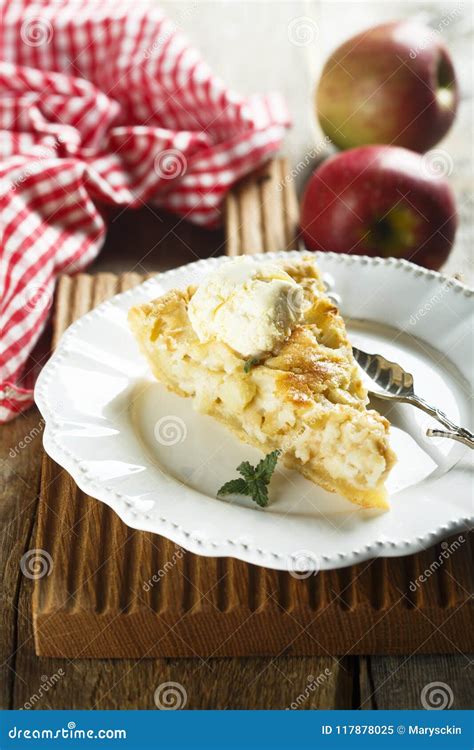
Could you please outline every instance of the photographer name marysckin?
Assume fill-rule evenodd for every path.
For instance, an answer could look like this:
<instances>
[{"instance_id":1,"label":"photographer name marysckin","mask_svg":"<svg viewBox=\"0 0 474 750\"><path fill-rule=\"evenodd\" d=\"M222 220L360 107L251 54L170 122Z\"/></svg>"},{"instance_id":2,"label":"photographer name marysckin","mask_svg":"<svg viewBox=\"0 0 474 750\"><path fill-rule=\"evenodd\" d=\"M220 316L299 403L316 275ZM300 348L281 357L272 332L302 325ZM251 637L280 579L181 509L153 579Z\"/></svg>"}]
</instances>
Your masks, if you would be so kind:
<instances>
[{"instance_id":1,"label":"photographer name marysckin","mask_svg":"<svg viewBox=\"0 0 474 750\"><path fill-rule=\"evenodd\" d=\"M462 727L455 725L436 726L432 727L417 725L388 725L382 724L378 725L368 724L348 724L344 725L321 725L321 734L326 735L336 734L337 735L402 735L406 734L411 735L426 735L430 737L440 735L462 735Z\"/></svg>"}]
</instances>

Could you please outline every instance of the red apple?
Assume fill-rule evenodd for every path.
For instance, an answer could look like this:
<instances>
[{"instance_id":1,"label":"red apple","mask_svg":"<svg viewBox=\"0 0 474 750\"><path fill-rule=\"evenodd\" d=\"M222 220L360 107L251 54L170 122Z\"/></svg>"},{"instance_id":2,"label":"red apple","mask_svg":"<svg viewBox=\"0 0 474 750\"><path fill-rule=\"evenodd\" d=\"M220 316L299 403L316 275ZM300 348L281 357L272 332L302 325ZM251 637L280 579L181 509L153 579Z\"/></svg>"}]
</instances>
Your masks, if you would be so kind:
<instances>
[{"instance_id":1,"label":"red apple","mask_svg":"<svg viewBox=\"0 0 474 750\"><path fill-rule=\"evenodd\" d=\"M429 154L422 156L402 148L387 146L364 146L332 156L314 172L307 185L302 200L300 225L306 247L311 250L329 251L385 257L389 256L402 257L431 269L438 269L447 258L454 240L457 224L457 214L453 193L446 179L436 174Z\"/></svg>"},{"instance_id":2,"label":"red apple","mask_svg":"<svg viewBox=\"0 0 474 750\"><path fill-rule=\"evenodd\" d=\"M366 144L392 144L423 152L433 147L448 131L454 119L459 97L454 68L449 54L438 33L412 21L401 21L376 26L349 39L332 54L324 67L317 91L317 110L321 126L324 131L339 148L344 149Z\"/></svg>"}]
</instances>

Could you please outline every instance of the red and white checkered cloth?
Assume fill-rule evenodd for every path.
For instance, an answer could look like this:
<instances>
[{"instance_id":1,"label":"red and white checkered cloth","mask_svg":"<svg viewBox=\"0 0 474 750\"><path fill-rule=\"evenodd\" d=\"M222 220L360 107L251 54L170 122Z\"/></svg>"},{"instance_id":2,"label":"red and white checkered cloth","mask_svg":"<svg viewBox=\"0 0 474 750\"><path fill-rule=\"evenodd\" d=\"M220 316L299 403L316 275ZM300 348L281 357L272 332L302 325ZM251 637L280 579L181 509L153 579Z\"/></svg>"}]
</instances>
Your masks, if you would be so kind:
<instances>
[{"instance_id":1,"label":"red and white checkered cloth","mask_svg":"<svg viewBox=\"0 0 474 750\"><path fill-rule=\"evenodd\" d=\"M219 221L219 210L224 194L237 179L267 159L280 145L290 119L279 94L243 98L225 87L181 34L176 23L164 15L154 0L0 0L1 21L0 40L0 182L2 239L0 249L0 422L9 420L32 403L32 387L36 370L29 357L44 327L53 296L57 274L82 270L98 253L106 231L101 204L136 207L150 201L197 223L211 226ZM177 15L198 12L200 7L177 5Z\"/></svg>"}]
</instances>

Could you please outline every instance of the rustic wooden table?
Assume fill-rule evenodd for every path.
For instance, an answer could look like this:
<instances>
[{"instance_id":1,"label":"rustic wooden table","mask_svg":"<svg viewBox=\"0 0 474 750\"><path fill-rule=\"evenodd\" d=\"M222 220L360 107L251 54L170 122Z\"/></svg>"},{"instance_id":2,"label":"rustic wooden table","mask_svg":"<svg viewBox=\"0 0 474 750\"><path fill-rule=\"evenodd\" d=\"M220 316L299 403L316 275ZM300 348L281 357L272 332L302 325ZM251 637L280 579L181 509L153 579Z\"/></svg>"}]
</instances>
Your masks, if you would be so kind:
<instances>
[{"instance_id":1,"label":"rustic wooden table","mask_svg":"<svg viewBox=\"0 0 474 750\"><path fill-rule=\"evenodd\" d=\"M21 575L20 558L33 545L40 473L42 420L34 408L0 430L0 567L2 571L0 629L0 708L62 708L141 709L154 708L154 690L168 680L186 686L188 708L286 708L306 692L302 708L361 708L366 709L419 708L422 688L430 682L445 682L453 693L453 708L469 708L471 660L467 654L424 656L411 653L401 657L317 657L239 658L162 660L60 660L35 657L32 635L31 608L32 581ZM296 123L285 148L293 163L299 163L321 138L312 116L311 95L322 62L329 49L358 30L386 18L420 16L436 27L450 16L442 31L454 54L461 82L463 100L456 124L440 147L454 159L452 176L461 216L461 225L455 249L445 268L450 273L459 273L472 284L473 263L469 248L473 230L471 178L472 162L472 67L469 63L472 40L472 6L462 4L273 2L269 3L163 3L226 81L244 92L277 88L285 92ZM136 212L117 212L111 222L105 248L91 270L152 272L223 252L223 233L200 230L146 206ZM301 15L311 20L314 42L306 47L293 44L288 40L288 23ZM329 670L330 676L315 689L306 690L311 678ZM308 167L297 176L301 185Z\"/></svg>"}]
</instances>

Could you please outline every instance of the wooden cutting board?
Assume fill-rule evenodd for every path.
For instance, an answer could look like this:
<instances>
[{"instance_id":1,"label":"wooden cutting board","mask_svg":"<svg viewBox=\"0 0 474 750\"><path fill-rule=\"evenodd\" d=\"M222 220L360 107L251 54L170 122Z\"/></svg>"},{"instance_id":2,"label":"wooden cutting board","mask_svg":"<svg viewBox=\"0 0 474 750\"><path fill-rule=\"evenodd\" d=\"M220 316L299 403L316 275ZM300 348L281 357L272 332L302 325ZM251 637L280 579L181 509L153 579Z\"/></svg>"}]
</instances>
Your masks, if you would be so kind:
<instances>
[{"instance_id":1,"label":"wooden cutting board","mask_svg":"<svg viewBox=\"0 0 474 750\"><path fill-rule=\"evenodd\" d=\"M128 528L106 505L83 494L65 470L44 455L35 548L52 556L48 575L35 580L33 603L36 654L54 657L147 657L276 655L285 654L322 655L466 652L474 650L472 615L472 545L468 534L461 534L425 552L403 558L381 558L337 571L327 571L299 580L284 572L272 571L229 558L207 558L188 553L162 537ZM297 219L297 203L286 162L277 159L241 183L226 200L227 251L228 255L294 248ZM55 305L53 345L73 320L114 294L141 282L144 277L133 273L119 275L83 274L60 279Z\"/></svg>"}]
</instances>

